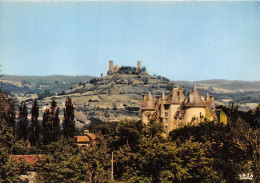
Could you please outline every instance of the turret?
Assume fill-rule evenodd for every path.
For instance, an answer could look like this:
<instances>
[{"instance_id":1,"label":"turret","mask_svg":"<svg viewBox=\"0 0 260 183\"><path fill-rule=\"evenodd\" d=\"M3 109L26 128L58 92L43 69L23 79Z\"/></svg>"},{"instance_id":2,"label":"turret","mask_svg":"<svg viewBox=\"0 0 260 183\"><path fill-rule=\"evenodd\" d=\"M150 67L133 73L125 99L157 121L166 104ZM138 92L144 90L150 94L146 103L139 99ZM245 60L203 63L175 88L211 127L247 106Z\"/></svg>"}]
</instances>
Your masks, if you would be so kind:
<instances>
[{"instance_id":1,"label":"turret","mask_svg":"<svg viewBox=\"0 0 260 183\"><path fill-rule=\"evenodd\" d=\"M155 107L155 103L153 98L150 92L149 93L147 97L146 104L146 108L149 109L154 109Z\"/></svg>"},{"instance_id":2,"label":"turret","mask_svg":"<svg viewBox=\"0 0 260 183\"><path fill-rule=\"evenodd\" d=\"M142 120L143 123L148 124L149 121L148 116L149 114L153 114L155 111L155 103L153 98L150 92L149 93L148 95L143 95L143 105L141 110Z\"/></svg>"},{"instance_id":3,"label":"turret","mask_svg":"<svg viewBox=\"0 0 260 183\"><path fill-rule=\"evenodd\" d=\"M140 71L141 69L141 61L137 61L137 64L136 71Z\"/></svg>"},{"instance_id":4,"label":"turret","mask_svg":"<svg viewBox=\"0 0 260 183\"><path fill-rule=\"evenodd\" d=\"M165 102L166 98L164 90L163 89L162 96L162 102Z\"/></svg>"},{"instance_id":5,"label":"turret","mask_svg":"<svg viewBox=\"0 0 260 183\"><path fill-rule=\"evenodd\" d=\"M113 71L113 60L109 60L109 70L110 72Z\"/></svg>"}]
</instances>

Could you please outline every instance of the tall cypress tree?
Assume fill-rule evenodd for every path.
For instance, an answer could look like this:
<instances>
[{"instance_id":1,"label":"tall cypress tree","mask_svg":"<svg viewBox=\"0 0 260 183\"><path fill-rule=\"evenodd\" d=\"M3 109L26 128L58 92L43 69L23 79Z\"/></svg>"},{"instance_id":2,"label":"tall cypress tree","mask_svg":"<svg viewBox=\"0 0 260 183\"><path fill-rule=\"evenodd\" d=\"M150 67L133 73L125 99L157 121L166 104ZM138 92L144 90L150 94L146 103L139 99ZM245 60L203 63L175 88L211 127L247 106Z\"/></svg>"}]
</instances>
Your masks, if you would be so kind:
<instances>
[{"instance_id":1,"label":"tall cypress tree","mask_svg":"<svg viewBox=\"0 0 260 183\"><path fill-rule=\"evenodd\" d=\"M30 133L29 140L32 146L38 145L37 144L39 140L39 136L40 130L38 118L39 116L39 108L37 100L35 99L32 106L31 113L31 122Z\"/></svg>"},{"instance_id":2,"label":"tall cypress tree","mask_svg":"<svg viewBox=\"0 0 260 183\"><path fill-rule=\"evenodd\" d=\"M57 104L57 102L52 98L51 102L50 111L49 116L50 114L49 119L50 127L49 125L50 135L50 141L54 141L55 137L54 130L54 124L53 126L54 122L54 115Z\"/></svg>"},{"instance_id":3,"label":"tall cypress tree","mask_svg":"<svg viewBox=\"0 0 260 183\"><path fill-rule=\"evenodd\" d=\"M19 128L18 126L18 135L19 139L21 139L25 141L27 140L27 135L28 119L28 113L26 103L23 101L22 101L19 109L18 124Z\"/></svg>"},{"instance_id":4,"label":"tall cypress tree","mask_svg":"<svg viewBox=\"0 0 260 183\"><path fill-rule=\"evenodd\" d=\"M49 109L45 109L47 110L44 110L43 115L42 128L43 144L45 145L50 143L51 139L50 140L51 134L51 128L50 117L50 113Z\"/></svg>"},{"instance_id":5,"label":"tall cypress tree","mask_svg":"<svg viewBox=\"0 0 260 183\"><path fill-rule=\"evenodd\" d=\"M59 107L55 107L57 108L55 109L52 123L53 127L53 136L52 134L53 138L53 141L57 141L60 137L60 126L59 111Z\"/></svg>"},{"instance_id":6,"label":"tall cypress tree","mask_svg":"<svg viewBox=\"0 0 260 183\"><path fill-rule=\"evenodd\" d=\"M59 115L59 107L57 107L57 101L56 103L55 99L52 99L51 103L50 112L50 116L51 130L50 128L51 132L51 141L57 141L59 138L60 131L60 127L59 122L60 124Z\"/></svg>"},{"instance_id":7,"label":"tall cypress tree","mask_svg":"<svg viewBox=\"0 0 260 183\"><path fill-rule=\"evenodd\" d=\"M75 134L75 128L74 111L74 107L72 103L72 101L70 97L67 97L65 101L64 117L63 122L63 134L65 138L73 138Z\"/></svg>"}]
</instances>

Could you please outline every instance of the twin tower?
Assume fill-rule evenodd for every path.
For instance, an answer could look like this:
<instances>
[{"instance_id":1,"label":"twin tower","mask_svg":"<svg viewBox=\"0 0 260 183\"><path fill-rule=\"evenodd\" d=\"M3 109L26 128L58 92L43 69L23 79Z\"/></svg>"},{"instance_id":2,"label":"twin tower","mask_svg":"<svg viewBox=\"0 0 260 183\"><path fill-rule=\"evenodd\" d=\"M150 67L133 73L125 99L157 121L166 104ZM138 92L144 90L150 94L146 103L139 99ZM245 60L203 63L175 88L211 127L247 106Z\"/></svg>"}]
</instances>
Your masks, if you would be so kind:
<instances>
[{"instance_id":1,"label":"twin tower","mask_svg":"<svg viewBox=\"0 0 260 183\"><path fill-rule=\"evenodd\" d=\"M107 75L111 75L118 72L120 68L120 66L119 65L113 66L113 60L109 60L109 69L107 73ZM137 61L137 64L136 71L140 71L141 69L141 61Z\"/></svg>"}]
</instances>

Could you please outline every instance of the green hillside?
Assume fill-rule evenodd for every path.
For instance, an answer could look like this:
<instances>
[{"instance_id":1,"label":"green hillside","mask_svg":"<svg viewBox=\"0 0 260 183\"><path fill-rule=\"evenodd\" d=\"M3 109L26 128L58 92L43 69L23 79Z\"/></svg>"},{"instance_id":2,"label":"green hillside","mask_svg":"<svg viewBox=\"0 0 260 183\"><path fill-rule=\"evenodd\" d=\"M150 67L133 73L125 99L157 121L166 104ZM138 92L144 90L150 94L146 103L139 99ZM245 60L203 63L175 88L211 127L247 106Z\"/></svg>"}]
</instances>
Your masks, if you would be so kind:
<instances>
[{"instance_id":1,"label":"green hillside","mask_svg":"<svg viewBox=\"0 0 260 183\"><path fill-rule=\"evenodd\" d=\"M23 82L22 81L28 82L32 84L49 84L57 82L66 82L73 83L86 82L94 77L86 75L80 76L75 76L59 75L41 76L25 76L9 75L5 75L1 78L4 80L13 81Z\"/></svg>"}]
</instances>

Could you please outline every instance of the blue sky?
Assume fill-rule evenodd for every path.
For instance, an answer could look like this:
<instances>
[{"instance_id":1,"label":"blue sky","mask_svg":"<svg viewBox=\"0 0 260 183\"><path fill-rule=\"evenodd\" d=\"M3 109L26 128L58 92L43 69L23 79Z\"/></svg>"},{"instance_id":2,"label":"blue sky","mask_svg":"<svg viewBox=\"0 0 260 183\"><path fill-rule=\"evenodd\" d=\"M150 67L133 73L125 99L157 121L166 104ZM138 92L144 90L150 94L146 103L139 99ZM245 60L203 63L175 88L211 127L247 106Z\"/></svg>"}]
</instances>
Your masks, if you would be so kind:
<instances>
[{"instance_id":1,"label":"blue sky","mask_svg":"<svg viewBox=\"0 0 260 183\"><path fill-rule=\"evenodd\" d=\"M114 60L114 64L136 66L136 61L140 60L150 74L159 74L173 80L188 80L192 81L210 79L249 80L260 80L260 2L123 2L8 2L0 1L0 62L4 74L29 75L51 75L55 74L70 75L85 75L100 76L101 72L105 74L108 68L108 60Z\"/></svg>"}]
</instances>

